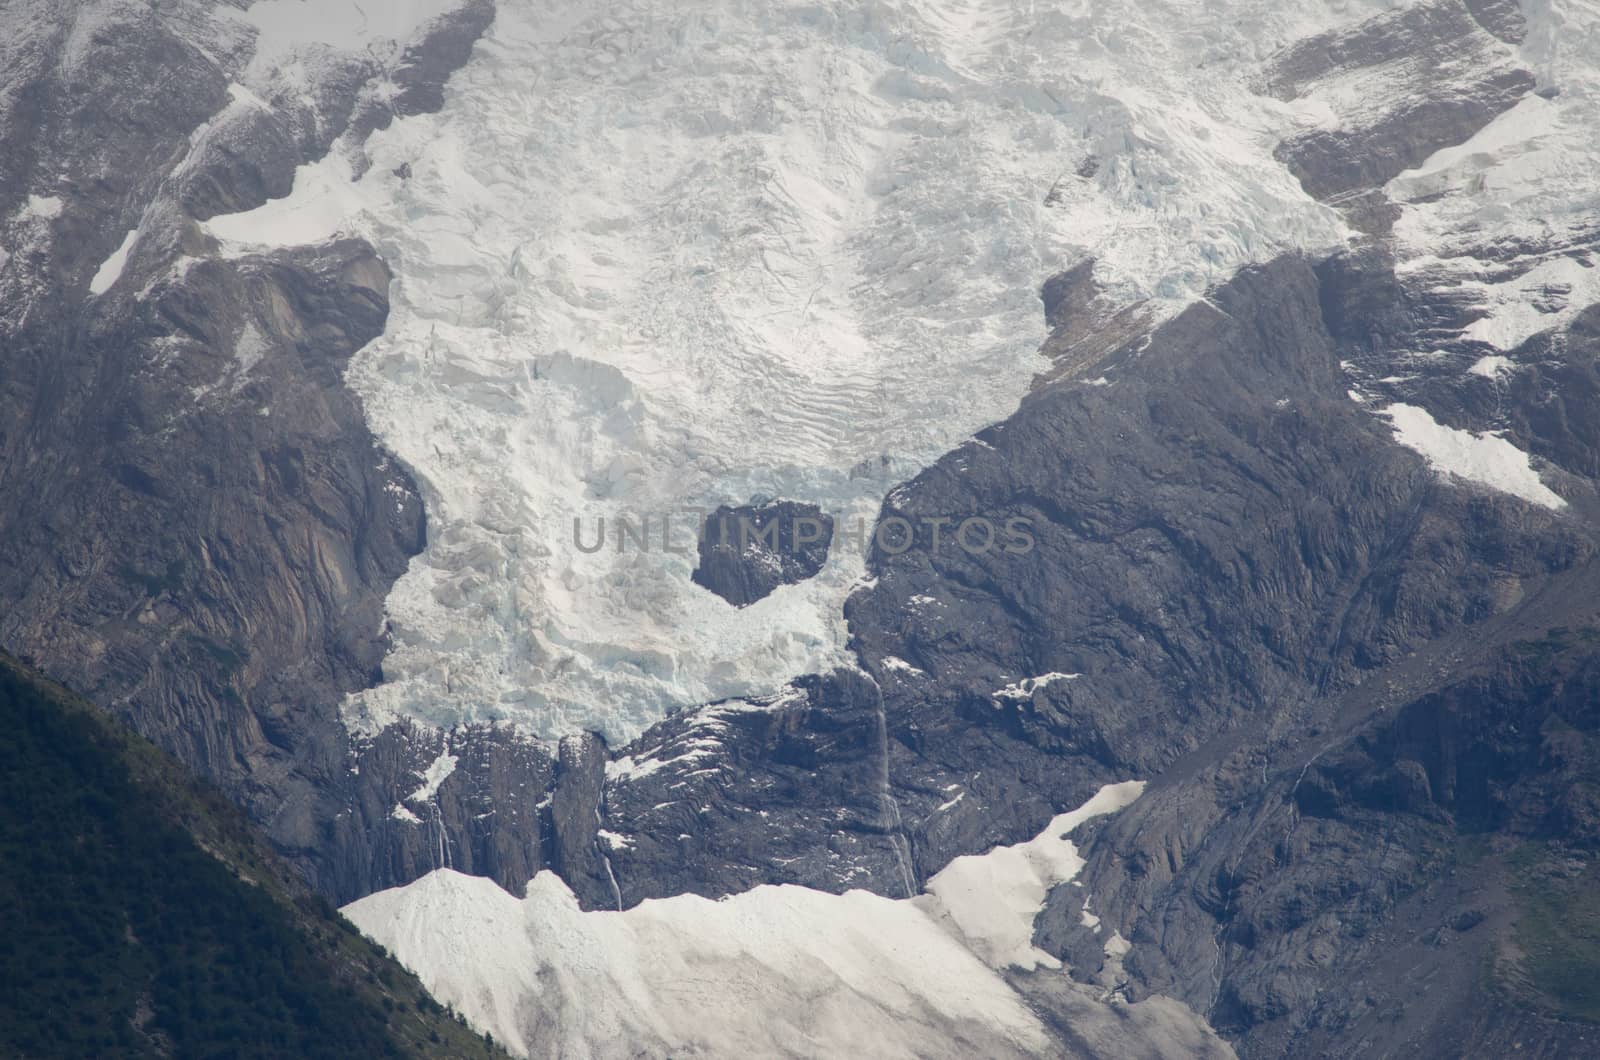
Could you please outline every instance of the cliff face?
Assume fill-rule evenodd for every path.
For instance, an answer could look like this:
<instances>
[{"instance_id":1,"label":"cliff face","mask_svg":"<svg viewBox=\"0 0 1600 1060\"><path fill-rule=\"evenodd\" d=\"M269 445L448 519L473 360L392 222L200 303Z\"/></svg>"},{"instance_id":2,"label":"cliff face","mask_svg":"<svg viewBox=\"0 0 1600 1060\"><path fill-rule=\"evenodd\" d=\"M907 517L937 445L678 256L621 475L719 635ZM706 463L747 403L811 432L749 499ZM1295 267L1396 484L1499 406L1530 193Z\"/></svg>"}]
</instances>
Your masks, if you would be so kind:
<instances>
[{"instance_id":1,"label":"cliff face","mask_svg":"<svg viewBox=\"0 0 1600 1060\"><path fill-rule=\"evenodd\" d=\"M225 256L194 222L287 193L296 166L403 114L437 105L442 84L492 17L492 5L471 2L417 27L411 39L358 52L330 49L300 87L255 72L256 42L230 10L196 3L156 13L115 4L46 5L6 13L17 26L8 55L0 212L7 214L0 335L0 641L128 719L138 730L232 792L308 876L330 895L352 897L439 863L439 836L400 826L390 815L432 759L400 729L378 739L371 769L360 771L337 710L345 694L378 681L387 644L383 598L425 540L424 512L410 475L374 441L343 378L351 354L385 329L391 272L366 243L353 239L271 253ZM537 825L473 838L466 812L437 810L459 837L455 861L523 881L539 863ZM477 799L550 774L549 756L513 740L490 748L467 740L461 755ZM375 79L400 86L378 98L367 89Z\"/></svg>"},{"instance_id":2,"label":"cliff face","mask_svg":"<svg viewBox=\"0 0 1600 1060\"><path fill-rule=\"evenodd\" d=\"M1375 689L1347 693L1340 725L1312 735L1285 758L1282 744L1239 749L1152 798L1138 821L1114 824L1095 839L1094 902L1134 931L1130 968L1135 986L1189 999L1248 1055L1349 1055L1417 1050L1427 1055L1487 1055L1523 1042L1544 1056L1583 1053L1594 1036L1592 1000L1580 969L1593 967L1593 912L1580 896L1592 862L1593 629L1537 631L1514 619L1487 623L1477 643ZM1068 946L1079 912L1061 893L1039 929Z\"/></svg>"}]
</instances>

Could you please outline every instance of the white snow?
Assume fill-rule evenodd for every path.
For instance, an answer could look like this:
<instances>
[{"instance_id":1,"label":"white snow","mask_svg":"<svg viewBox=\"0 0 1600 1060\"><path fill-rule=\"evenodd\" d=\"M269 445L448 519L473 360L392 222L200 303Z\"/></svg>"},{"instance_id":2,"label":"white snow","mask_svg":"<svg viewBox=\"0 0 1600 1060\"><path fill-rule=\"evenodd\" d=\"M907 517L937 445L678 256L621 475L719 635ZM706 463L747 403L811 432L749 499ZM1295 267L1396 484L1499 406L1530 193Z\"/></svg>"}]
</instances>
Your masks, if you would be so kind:
<instances>
[{"instance_id":1,"label":"white snow","mask_svg":"<svg viewBox=\"0 0 1600 1060\"><path fill-rule=\"evenodd\" d=\"M882 662L883 667L888 671L913 675L926 676L925 671L900 658L893 656L886 656Z\"/></svg>"},{"instance_id":2,"label":"white snow","mask_svg":"<svg viewBox=\"0 0 1600 1060\"><path fill-rule=\"evenodd\" d=\"M292 70L296 59L329 51L364 52L386 47L392 51L395 45L408 41L426 21L461 6L462 0L273 0L257 0L238 16L256 30L256 45L249 75L255 81L270 73L282 73Z\"/></svg>"},{"instance_id":3,"label":"white snow","mask_svg":"<svg viewBox=\"0 0 1600 1060\"><path fill-rule=\"evenodd\" d=\"M727 731L730 715L779 709L805 695L790 685L773 695L754 700L734 699L704 705L684 713L684 727L674 736L650 748L642 759L627 755L605 762L605 774L608 783L624 783L644 778L670 766L693 766L713 760L723 749L722 735Z\"/></svg>"},{"instance_id":4,"label":"white snow","mask_svg":"<svg viewBox=\"0 0 1600 1060\"><path fill-rule=\"evenodd\" d=\"M605 774L608 781L624 781L646 776L658 770L664 763L658 760L648 760L644 763L640 763L632 756L624 756L609 761L605 765Z\"/></svg>"},{"instance_id":5,"label":"white snow","mask_svg":"<svg viewBox=\"0 0 1600 1060\"><path fill-rule=\"evenodd\" d=\"M1565 324L1579 311L1600 299L1600 268L1588 268L1564 253L1564 245L1587 243L1600 200L1600 184L1585 176L1600 166L1600 63L1600 7L1560 0L1531 0L1521 6L1528 20L1528 36L1516 50L1519 63L1537 74L1541 87L1557 91L1553 99L1531 94L1464 143L1437 152L1416 168L1399 175L1386 187L1391 198L1405 205L1394 232L1406 254L1396 267L1403 276L1423 272L1442 290L1474 292L1487 315L1468 327L1464 335L1509 352L1536 333ZM1509 271L1501 261L1489 266L1474 255L1479 249L1542 245L1554 248L1520 256Z\"/></svg>"},{"instance_id":6,"label":"white snow","mask_svg":"<svg viewBox=\"0 0 1600 1060\"><path fill-rule=\"evenodd\" d=\"M253 322L246 322L235 342L234 349L235 364L231 370L234 376L235 386L241 385L245 377L262 361L269 349L267 341Z\"/></svg>"},{"instance_id":7,"label":"white snow","mask_svg":"<svg viewBox=\"0 0 1600 1060\"><path fill-rule=\"evenodd\" d=\"M1050 889L1075 877L1084 865L1074 845L1063 837L1089 818L1116 812L1132 803L1143 792L1144 782L1131 781L1102 788L1090 801L1073 811L1058 815L1040 835L1027 843L997 848L985 854L957 858L927 882L926 895L912 899L945 924L991 967L1031 969L1039 967L1059 968L1059 961L1032 945L1033 925Z\"/></svg>"},{"instance_id":8,"label":"white snow","mask_svg":"<svg viewBox=\"0 0 1600 1060\"><path fill-rule=\"evenodd\" d=\"M1465 338L1485 342L1504 350L1513 350L1535 334L1567 322L1582 309L1600 300L1600 268L1584 265L1566 255L1557 255L1539 263L1518 278L1498 284L1482 284L1483 304L1490 310L1487 316L1470 324L1463 334ZM1553 296L1561 307L1550 312L1547 299Z\"/></svg>"},{"instance_id":9,"label":"white snow","mask_svg":"<svg viewBox=\"0 0 1600 1060\"><path fill-rule=\"evenodd\" d=\"M437 793L440 786L454 771L458 760L457 756L442 752L429 765L421 775L423 782L406 800L412 802L424 802L433 798Z\"/></svg>"},{"instance_id":10,"label":"white snow","mask_svg":"<svg viewBox=\"0 0 1600 1060\"><path fill-rule=\"evenodd\" d=\"M676 706L769 692L797 674L849 663L841 603L864 572L857 550L838 549L820 576L736 611L690 582L691 558L659 550L581 554L572 543L572 522L742 502L755 493L811 499L848 520L874 518L886 488L1011 411L1042 364L1038 284L1091 252L1116 299L1152 298L1168 312L1248 261L1337 244L1346 233L1335 212L1311 201L1271 152L1294 118L1285 105L1250 93L1244 74L1286 40L1366 14L1370 5L1133 3L1070 4L773 0L749 5L628 0L604 7L528 0L505 4L468 65L451 79L443 112L402 120L371 138L361 180L345 146L298 174L291 197L207 226L235 245L313 241L342 229L369 237L396 271L388 333L359 354L349 373L377 434L419 477L429 517L429 543L387 601L396 647L384 667L388 683L351 701L346 717L363 730L405 715L436 725L505 718L546 737L591 727L619 745ZM1101 162L1092 179L1073 175L1088 154Z\"/></svg>"},{"instance_id":11,"label":"white snow","mask_svg":"<svg viewBox=\"0 0 1600 1060\"><path fill-rule=\"evenodd\" d=\"M1517 496L1532 503L1554 509L1564 508L1567 502L1544 484L1531 466L1529 456L1504 438L1452 428L1438 423L1426 410L1416 406L1396 403L1378 411L1393 424L1397 443L1422 454L1434 470Z\"/></svg>"},{"instance_id":12,"label":"white snow","mask_svg":"<svg viewBox=\"0 0 1600 1060\"><path fill-rule=\"evenodd\" d=\"M415 813L401 803L397 803L391 811L390 816L392 819L411 824L421 824L421 819Z\"/></svg>"},{"instance_id":13,"label":"white snow","mask_svg":"<svg viewBox=\"0 0 1600 1060\"><path fill-rule=\"evenodd\" d=\"M1502 355L1491 355L1480 358L1468 370L1469 374L1475 375L1494 380L1514 370L1514 362Z\"/></svg>"},{"instance_id":14,"label":"white snow","mask_svg":"<svg viewBox=\"0 0 1600 1060\"><path fill-rule=\"evenodd\" d=\"M63 208L63 202L59 197L30 195L21 212L22 216L26 218L43 219L52 219L60 216Z\"/></svg>"},{"instance_id":15,"label":"white snow","mask_svg":"<svg viewBox=\"0 0 1600 1060\"><path fill-rule=\"evenodd\" d=\"M351 0L257 0L246 9L244 17L259 30L258 52L316 45L323 45L344 50L358 50L374 39L404 40L427 20L461 6L461 0L384 0L380 3Z\"/></svg>"},{"instance_id":16,"label":"white snow","mask_svg":"<svg viewBox=\"0 0 1600 1060\"><path fill-rule=\"evenodd\" d=\"M293 209L274 208L272 204L255 211L227 216L211 222L212 232L233 240L255 244L288 245L308 244L327 240L338 231L342 222L363 203L361 189L352 182L352 170L348 159L336 152L331 152L319 161L302 167L296 171L293 199L278 202L293 202Z\"/></svg>"},{"instance_id":17,"label":"white snow","mask_svg":"<svg viewBox=\"0 0 1600 1060\"><path fill-rule=\"evenodd\" d=\"M915 900L895 900L856 890L837 896L794 886L765 886L716 902L688 894L644 902L625 912L583 912L561 879L548 871L534 877L520 901L487 880L440 869L406 886L370 895L342 909L345 915L420 976L429 990L520 1056L605 1057L629 1055L933 1057L1043 1055L1052 1043L1026 1003L995 969L1053 963L1026 945L1046 887L1075 873L1082 863L1060 834L1095 814L1110 813L1133 801L1142 785L1130 783L1105 788L1080 810L1058 816L1037 840L953 863Z\"/></svg>"},{"instance_id":18,"label":"white snow","mask_svg":"<svg viewBox=\"0 0 1600 1060\"><path fill-rule=\"evenodd\" d=\"M1037 1019L1004 982L913 906L856 890L839 897L794 886L764 887L718 903L690 895L642 903L627 912L583 912L558 876L541 872L520 902L489 880L439 869L404 888L378 893L344 908L345 915L420 975L430 990L520 1057L618 1057L631 1055L794 1056L943 1056L965 1039L974 1055L1013 1056L1044 1052L1048 1041Z\"/></svg>"},{"instance_id":19,"label":"white snow","mask_svg":"<svg viewBox=\"0 0 1600 1060\"><path fill-rule=\"evenodd\" d=\"M1023 700L1030 699L1035 691L1059 681L1070 681L1078 679L1081 675L1056 672L1051 672L1039 676L1027 678L1011 683L992 693L994 699Z\"/></svg>"},{"instance_id":20,"label":"white snow","mask_svg":"<svg viewBox=\"0 0 1600 1060\"><path fill-rule=\"evenodd\" d=\"M121 276L138 235L137 229L130 229L117 249L100 265L90 283L90 292L94 295L101 295L111 288Z\"/></svg>"},{"instance_id":21,"label":"white snow","mask_svg":"<svg viewBox=\"0 0 1600 1060\"><path fill-rule=\"evenodd\" d=\"M610 850L619 850L631 848L635 842L631 837L607 830L602 829L597 832L598 839Z\"/></svg>"}]
</instances>

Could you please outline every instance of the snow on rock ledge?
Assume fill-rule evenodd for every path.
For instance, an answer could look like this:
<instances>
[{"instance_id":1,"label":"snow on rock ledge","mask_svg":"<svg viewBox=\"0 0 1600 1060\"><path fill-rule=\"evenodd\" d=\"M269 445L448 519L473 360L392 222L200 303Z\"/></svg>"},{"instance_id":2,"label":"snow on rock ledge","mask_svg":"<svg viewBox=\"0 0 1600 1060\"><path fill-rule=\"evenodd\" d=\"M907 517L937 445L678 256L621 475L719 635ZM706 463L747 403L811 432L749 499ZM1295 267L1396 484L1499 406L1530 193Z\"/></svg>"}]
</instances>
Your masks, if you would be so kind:
<instances>
[{"instance_id":1,"label":"snow on rock ledge","mask_svg":"<svg viewBox=\"0 0 1600 1060\"><path fill-rule=\"evenodd\" d=\"M98 268L90 283L89 289L91 294L100 295L111 289L121 277L132 249L138 237L138 229L130 229L119 246Z\"/></svg>"},{"instance_id":2,"label":"snow on rock ledge","mask_svg":"<svg viewBox=\"0 0 1600 1060\"><path fill-rule=\"evenodd\" d=\"M1145 783L1133 781L1105 787L1079 809L1057 815L1040 835L1028 842L956 859L929 880L926 895L913 899L966 943L971 950L992 967L1032 970L1038 967L1059 968L1061 962L1032 945L1034 922L1051 888L1075 877L1084 865L1074 844L1063 837L1088 819L1121 810L1138 798Z\"/></svg>"},{"instance_id":3,"label":"snow on rock ledge","mask_svg":"<svg viewBox=\"0 0 1600 1060\"><path fill-rule=\"evenodd\" d=\"M1392 422L1398 443L1422 455L1434 470L1519 497L1531 503L1552 509L1563 509L1568 502L1544 484L1531 466L1529 456L1505 439L1489 434L1477 434L1438 423L1426 410L1416 406L1396 403L1379 411Z\"/></svg>"}]
</instances>

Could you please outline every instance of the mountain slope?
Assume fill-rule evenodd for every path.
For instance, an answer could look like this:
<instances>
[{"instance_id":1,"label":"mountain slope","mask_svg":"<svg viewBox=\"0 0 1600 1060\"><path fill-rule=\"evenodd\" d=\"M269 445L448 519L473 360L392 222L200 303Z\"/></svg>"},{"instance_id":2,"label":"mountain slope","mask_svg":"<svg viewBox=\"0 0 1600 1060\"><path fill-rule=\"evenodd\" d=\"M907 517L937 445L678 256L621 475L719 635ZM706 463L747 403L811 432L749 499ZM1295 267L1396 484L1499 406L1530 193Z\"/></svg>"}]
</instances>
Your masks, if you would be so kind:
<instances>
[{"instance_id":1,"label":"mountain slope","mask_svg":"<svg viewBox=\"0 0 1600 1060\"><path fill-rule=\"evenodd\" d=\"M1034 916L1051 886L1068 884L1083 865L1069 836L1087 820L1118 811L1138 799L1142 783L1108 785L1077 810L1059 815L1031 841L957 860L912 899L890 899L859 889L837 895L797 886L764 886L715 902L688 893L619 910L585 912L554 872L536 876L520 903L489 881L440 870L404 887L379 892L344 908L352 920L427 976L429 984L520 1055L535 1057L711 1056L904 1058L1146 1057L1150 1060L1225 1060L1233 1051L1184 1006L1160 997L1129 1003L1101 985L1074 984L1049 955L1029 945ZM1121 939L1098 939L1113 964Z\"/></svg>"},{"instance_id":2,"label":"mountain slope","mask_svg":"<svg viewBox=\"0 0 1600 1060\"><path fill-rule=\"evenodd\" d=\"M392 816L442 748L403 729L384 735L359 771L337 710L345 695L379 680L388 640L383 600L427 537L414 479L373 437L343 377L350 355L386 327L392 271L359 239L223 260L196 222L288 193L298 165L324 155L342 134L356 138L431 106L495 12L488 0L392 4L369 20L361 3L248 3L8 0L0 8L0 497L0 644L117 715L244 806L287 859L324 894L344 900L422 873L442 860L519 885L542 865L538 816L509 806L490 819L483 803L549 780L552 759L524 740L457 738L458 775L422 813L424 828Z\"/></svg>"},{"instance_id":3,"label":"mountain slope","mask_svg":"<svg viewBox=\"0 0 1600 1060\"><path fill-rule=\"evenodd\" d=\"M1148 779L1147 796L1084 834L1082 886L1055 888L1033 942L1069 969L1011 985L1189 1007L1247 1055L1581 1054L1594 1031L1588 887L1596 866L1593 640L1600 575L1600 202L1593 189L1600 22L1591 4L1547 0L1063 3L969 0L666 4L411 0L370 19L350 0L328 0L341 33L323 41L300 1L11 3L0 75L0 641L114 710L242 803L318 892L344 903L406 881L439 899L439 869L493 878L456 888L518 923L639 923L644 902L739 896L776 884L910 901L955 859L1020 842L1112 779ZM1037 540L1028 556L847 548L855 520L841 520L825 571L736 610L692 582L687 554L573 551L572 516L756 498L870 507L878 518L1029 517ZM531 934L515 968L473 964L448 918L382 922L407 900L374 903L374 934L406 928L425 975L513 990L556 958L562 934ZM1050 1027L1070 1041L1092 1023L1055 1008ZM519 1028L553 1016L528 1001ZM548 901L516 903L531 878Z\"/></svg>"},{"instance_id":4,"label":"mountain slope","mask_svg":"<svg viewBox=\"0 0 1600 1060\"><path fill-rule=\"evenodd\" d=\"M7 929L0 937L0 1051L11 1057L205 1055L309 1057L495 1056L500 1054L445 1013L413 978L293 879L220 794L187 781L180 766L94 707L46 681L8 657L0 656L0 906L7 910Z\"/></svg>"}]
</instances>

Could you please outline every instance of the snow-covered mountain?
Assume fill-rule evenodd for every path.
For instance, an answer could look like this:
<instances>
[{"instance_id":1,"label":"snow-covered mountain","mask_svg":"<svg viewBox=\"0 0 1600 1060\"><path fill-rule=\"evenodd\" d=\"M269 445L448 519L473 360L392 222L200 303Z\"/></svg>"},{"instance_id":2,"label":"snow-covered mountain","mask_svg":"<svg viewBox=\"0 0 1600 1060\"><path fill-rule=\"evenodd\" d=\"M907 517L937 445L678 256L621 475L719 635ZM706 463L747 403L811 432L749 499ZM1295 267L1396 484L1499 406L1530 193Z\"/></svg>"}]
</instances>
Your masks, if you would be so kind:
<instances>
[{"instance_id":1,"label":"snow-covered mountain","mask_svg":"<svg viewBox=\"0 0 1600 1060\"><path fill-rule=\"evenodd\" d=\"M523 0L2 3L0 75L0 641L120 713L244 804L299 871L476 1023L528 1054L652 1052L927 1055L1493 1055L1573 1055L1593 1033L1582 969L1600 969L1582 894L1600 872L1599 702L1600 224L1594 181L1600 16L1574 0L1097 3L965 0L580 5ZM821 571L754 548L718 557L741 592L719 593L690 537L697 511L832 514ZM972 517L1030 527L1025 554L872 544L879 525ZM1062 815L1130 776L1144 794L1088 821ZM613 547L626 518L647 518L652 547Z\"/></svg>"}]
</instances>

